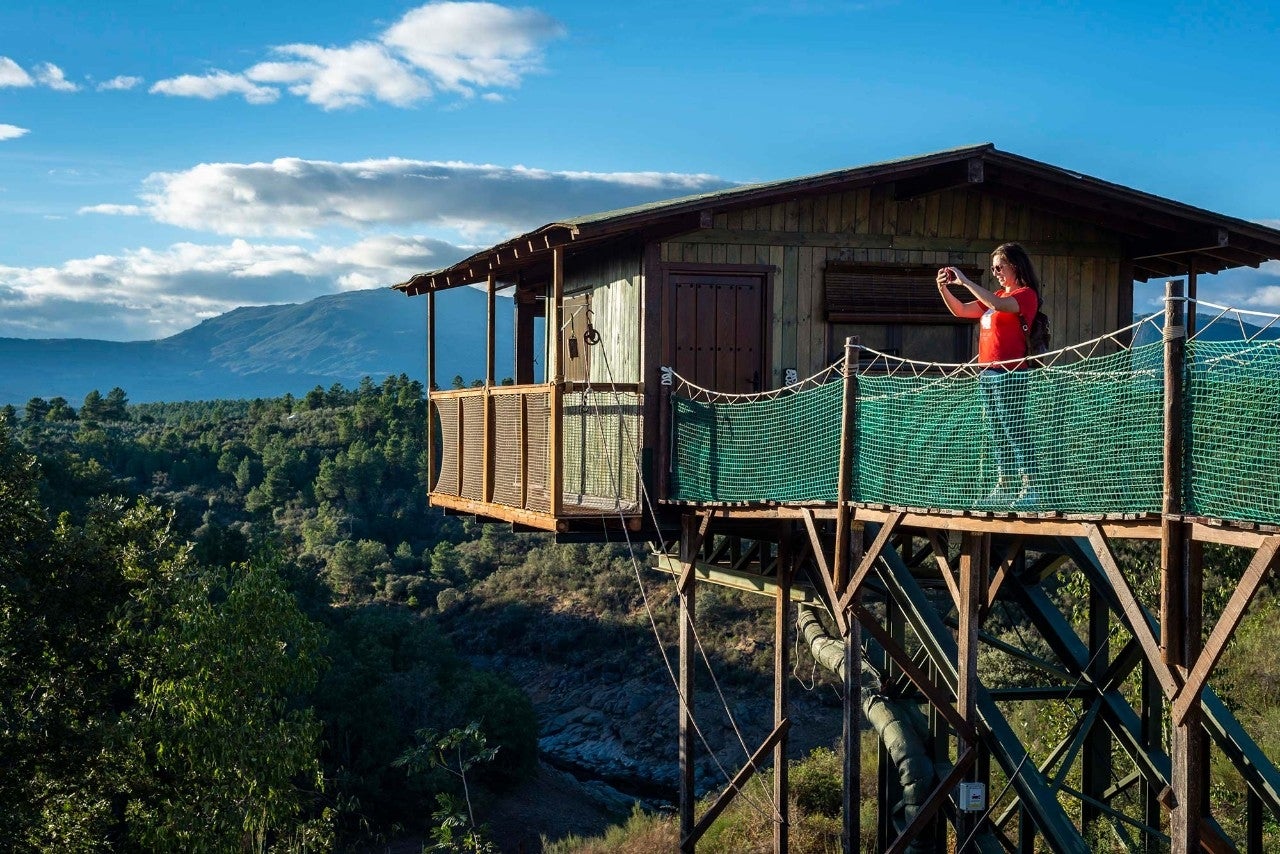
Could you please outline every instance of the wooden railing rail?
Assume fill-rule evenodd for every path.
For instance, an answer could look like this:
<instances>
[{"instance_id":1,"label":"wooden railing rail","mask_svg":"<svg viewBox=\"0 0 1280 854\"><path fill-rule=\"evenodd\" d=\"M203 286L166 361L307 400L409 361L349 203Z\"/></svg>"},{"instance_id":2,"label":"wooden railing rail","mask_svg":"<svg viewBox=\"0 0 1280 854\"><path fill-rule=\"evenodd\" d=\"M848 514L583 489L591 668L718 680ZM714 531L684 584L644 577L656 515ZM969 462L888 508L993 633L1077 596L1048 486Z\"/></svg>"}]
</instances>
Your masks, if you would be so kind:
<instances>
[{"instance_id":1,"label":"wooden railing rail","mask_svg":"<svg viewBox=\"0 0 1280 854\"><path fill-rule=\"evenodd\" d=\"M582 383L565 382L511 386L490 386L434 391L430 395L437 472L433 472L430 494L558 517L607 510L634 511L639 502L638 444L641 440L641 386L631 384L601 388Z\"/></svg>"}]
</instances>

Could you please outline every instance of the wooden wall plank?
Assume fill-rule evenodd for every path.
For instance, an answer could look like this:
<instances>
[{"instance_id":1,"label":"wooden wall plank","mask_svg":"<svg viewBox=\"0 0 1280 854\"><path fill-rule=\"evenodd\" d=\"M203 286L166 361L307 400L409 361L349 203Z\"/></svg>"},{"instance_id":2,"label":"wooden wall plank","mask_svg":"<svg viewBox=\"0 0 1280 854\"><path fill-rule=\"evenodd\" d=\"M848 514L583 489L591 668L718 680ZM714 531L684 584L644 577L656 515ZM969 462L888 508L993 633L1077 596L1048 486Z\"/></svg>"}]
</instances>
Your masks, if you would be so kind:
<instances>
[{"instance_id":1,"label":"wooden wall plank","mask_svg":"<svg viewBox=\"0 0 1280 854\"><path fill-rule=\"evenodd\" d=\"M796 369L800 378L810 375L814 359L812 351L813 327L822 321L821 317L815 318L814 308L821 299L821 281L814 278L813 252L810 247L799 247L797 251L796 360Z\"/></svg>"},{"instance_id":2,"label":"wooden wall plank","mask_svg":"<svg viewBox=\"0 0 1280 854\"><path fill-rule=\"evenodd\" d=\"M767 326L769 330L770 376L764 386L770 388L777 387L782 376L782 366L783 354L781 345L784 317L786 313L785 290L782 274L783 247L758 246L757 251L758 263L775 266L779 272L774 278L771 298L772 308Z\"/></svg>"},{"instance_id":3,"label":"wooden wall plank","mask_svg":"<svg viewBox=\"0 0 1280 854\"><path fill-rule=\"evenodd\" d=\"M784 373L787 368L798 369L797 358L797 312L799 303L798 294L798 247L790 246L782 248L780 265L782 272L780 277L784 298L783 302L784 310L780 342L782 361L780 366ZM780 383L782 378L781 373L774 383L774 387Z\"/></svg>"}]
</instances>

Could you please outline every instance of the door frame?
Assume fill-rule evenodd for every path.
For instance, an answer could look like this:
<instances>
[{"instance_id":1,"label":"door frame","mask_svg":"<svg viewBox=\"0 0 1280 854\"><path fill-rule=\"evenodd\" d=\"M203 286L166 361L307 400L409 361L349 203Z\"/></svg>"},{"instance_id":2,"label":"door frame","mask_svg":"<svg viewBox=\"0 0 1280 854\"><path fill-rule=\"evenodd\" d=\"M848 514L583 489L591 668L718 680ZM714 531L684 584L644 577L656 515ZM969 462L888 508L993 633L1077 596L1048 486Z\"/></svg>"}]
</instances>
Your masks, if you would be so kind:
<instances>
[{"instance_id":1,"label":"door frame","mask_svg":"<svg viewBox=\"0 0 1280 854\"><path fill-rule=\"evenodd\" d=\"M661 323L660 365L671 365L674 361L674 348L675 321L672 277L682 275L707 275L758 279L761 283L760 328L759 352L760 358L761 392L773 388L774 382L772 360L772 297L774 290L774 278L778 271L777 266L764 264L725 264L671 261L658 263L661 281Z\"/></svg>"}]
</instances>

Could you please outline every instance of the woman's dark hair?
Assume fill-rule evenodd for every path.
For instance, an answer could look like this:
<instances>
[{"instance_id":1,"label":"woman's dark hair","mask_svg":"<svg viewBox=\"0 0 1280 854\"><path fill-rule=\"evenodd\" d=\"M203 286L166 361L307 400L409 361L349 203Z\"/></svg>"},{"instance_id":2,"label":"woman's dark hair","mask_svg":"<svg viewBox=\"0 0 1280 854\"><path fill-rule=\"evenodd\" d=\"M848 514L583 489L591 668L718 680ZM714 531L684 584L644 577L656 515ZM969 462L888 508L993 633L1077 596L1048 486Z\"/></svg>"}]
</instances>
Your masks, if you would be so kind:
<instances>
[{"instance_id":1,"label":"woman's dark hair","mask_svg":"<svg viewBox=\"0 0 1280 854\"><path fill-rule=\"evenodd\" d=\"M1019 243L1009 242L1000 245L991 253L993 258L999 256L1014 267L1017 282L1032 289L1036 293L1038 304L1041 299L1041 284L1032 262L1027 252Z\"/></svg>"}]
</instances>

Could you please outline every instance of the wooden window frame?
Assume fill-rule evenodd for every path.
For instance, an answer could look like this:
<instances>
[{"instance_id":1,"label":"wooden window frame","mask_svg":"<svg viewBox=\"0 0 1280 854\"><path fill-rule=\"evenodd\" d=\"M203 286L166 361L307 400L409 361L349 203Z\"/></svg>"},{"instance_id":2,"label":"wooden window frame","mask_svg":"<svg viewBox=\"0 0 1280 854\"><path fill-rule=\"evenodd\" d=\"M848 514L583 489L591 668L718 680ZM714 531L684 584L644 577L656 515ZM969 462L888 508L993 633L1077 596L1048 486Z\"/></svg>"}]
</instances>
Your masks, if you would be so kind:
<instances>
[{"instance_id":1,"label":"wooden window frame","mask_svg":"<svg viewBox=\"0 0 1280 854\"><path fill-rule=\"evenodd\" d=\"M952 316L937 293L935 279L938 266L919 264L886 264L831 261L826 264L823 274L823 308L825 320L829 323L890 324L954 324L971 322ZM973 281L980 282L985 271L977 266L956 264ZM966 302L971 297L965 289L952 286L953 293Z\"/></svg>"}]
</instances>

